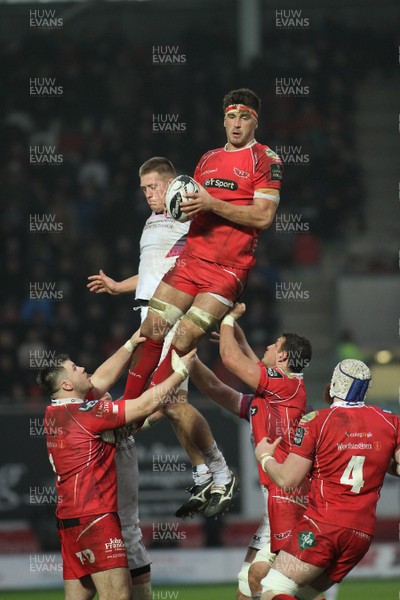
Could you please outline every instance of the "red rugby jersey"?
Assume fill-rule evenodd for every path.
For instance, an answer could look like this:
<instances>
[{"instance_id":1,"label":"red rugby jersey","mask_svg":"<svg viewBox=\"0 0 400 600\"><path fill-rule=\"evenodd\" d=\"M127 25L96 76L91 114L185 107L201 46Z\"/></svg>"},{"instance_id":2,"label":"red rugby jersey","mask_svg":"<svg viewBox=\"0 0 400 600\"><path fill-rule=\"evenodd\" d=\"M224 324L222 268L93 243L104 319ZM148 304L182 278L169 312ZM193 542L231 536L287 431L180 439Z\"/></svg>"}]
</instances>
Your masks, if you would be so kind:
<instances>
[{"instance_id":1,"label":"red rugby jersey","mask_svg":"<svg viewBox=\"0 0 400 600\"><path fill-rule=\"evenodd\" d=\"M302 374L291 373L290 375L278 368L268 368L260 360L260 378L257 390L250 409L252 427L255 445L264 437L270 437L272 441L281 436L282 440L275 452L275 457L279 462L283 462L291 450L295 433L300 420L306 409L306 392ZM260 483L267 486L272 482L259 463L258 467Z\"/></svg>"},{"instance_id":2,"label":"red rugby jersey","mask_svg":"<svg viewBox=\"0 0 400 600\"><path fill-rule=\"evenodd\" d=\"M49 459L56 474L56 486L58 497L56 515L62 519L87 516L117 511L116 469L114 460L115 446L103 442L99 434L104 430L120 427L125 424L125 401L109 402L98 400L86 400L69 399L55 401L46 408L45 415L46 441Z\"/></svg>"},{"instance_id":3,"label":"red rugby jersey","mask_svg":"<svg viewBox=\"0 0 400 600\"><path fill-rule=\"evenodd\" d=\"M209 151L201 159L196 167L194 179L204 186L211 195L221 200L238 205L252 205L255 190L265 188L280 189L282 176L282 161L269 147L255 142L249 146L235 151L227 151L224 147ZM210 212L205 212L198 215L193 219L189 231L185 251L190 255L226 266L241 268L253 267L255 244L261 229L239 225Z\"/></svg>"},{"instance_id":4,"label":"red rugby jersey","mask_svg":"<svg viewBox=\"0 0 400 600\"><path fill-rule=\"evenodd\" d=\"M371 535L374 531L376 508L384 478L391 458L400 446L400 424L399 417L373 406L336 406L309 413L301 420L295 436L291 452L314 461L308 508L305 515L316 520L334 524L346 528L355 529Z\"/></svg>"}]
</instances>

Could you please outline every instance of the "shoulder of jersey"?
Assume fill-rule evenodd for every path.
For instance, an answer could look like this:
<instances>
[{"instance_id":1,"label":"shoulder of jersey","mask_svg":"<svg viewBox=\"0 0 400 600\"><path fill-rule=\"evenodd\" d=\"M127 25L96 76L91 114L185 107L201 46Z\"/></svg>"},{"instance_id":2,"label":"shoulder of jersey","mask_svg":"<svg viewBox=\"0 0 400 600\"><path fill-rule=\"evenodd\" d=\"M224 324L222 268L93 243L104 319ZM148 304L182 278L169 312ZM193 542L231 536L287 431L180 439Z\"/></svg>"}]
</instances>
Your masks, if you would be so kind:
<instances>
[{"instance_id":1,"label":"shoulder of jersey","mask_svg":"<svg viewBox=\"0 0 400 600\"><path fill-rule=\"evenodd\" d=\"M273 151L270 147L266 146L262 146L263 151L270 160L278 162L282 162L281 159L277 153Z\"/></svg>"},{"instance_id":2,"label":"shoulder of jersey","mask_svg":"<svg viewBox=\"0 0 400 600\"><path fill-rule=\"evenodd\" d=\"M311 421L317 417L319 413L319 411L313 411L309 413L308 413L302 417L299 423L299 425L301 425L307 423Z\"/></svg>"}]
</instances>

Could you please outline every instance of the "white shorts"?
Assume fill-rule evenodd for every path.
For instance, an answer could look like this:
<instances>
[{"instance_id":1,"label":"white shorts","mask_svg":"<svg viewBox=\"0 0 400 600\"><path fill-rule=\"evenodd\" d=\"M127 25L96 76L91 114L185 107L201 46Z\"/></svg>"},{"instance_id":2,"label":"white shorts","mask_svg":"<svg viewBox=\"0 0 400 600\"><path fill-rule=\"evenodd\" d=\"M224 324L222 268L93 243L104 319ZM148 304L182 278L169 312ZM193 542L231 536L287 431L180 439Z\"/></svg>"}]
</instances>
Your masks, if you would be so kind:
<instances>
[{"instance_id":1,"label":"white shorts","mask_svg":"<svg viewBox=\"0 0 400 600\"><path fill-rule=\"evenodd\" d=\"M121 523L122 533L124 540L127 553L129 569L136 569L150 564L151 562L142 541L142 534L139 524L138 495L138 478L139 474L135 442L132 436L121 444L118 448L115 457L117 472L117 480L118 512Z\"/></svg>"},{"instance_id":2,"label":"white shorts","mask_svg":"<svg viewBox=\"0 0 400 600\"><path fill-rule=\"evenodd\" d=\"M179 323L179 320L170 330L164 339L164 343L159 363L164 359L171 345L172 340L174 336ZM148 306L140 306L141 314L141 324L145 319L148 312ZM182 382L177 389L179 391L183 391L188 392L188 378Z\"/></svg>"},{"instance_id":3,"label":"white shorts","mask_svg":"<svg viewBox=\"0 0 400 600\"><path fill-rule=\"evenodd\" d=\"M249 547L254 548L260 550L270 543L270 523L268 513L268 491L265 486L261 486L264 498L264 513L258 529L250 540Z\"/></svg>"}]
</instances>

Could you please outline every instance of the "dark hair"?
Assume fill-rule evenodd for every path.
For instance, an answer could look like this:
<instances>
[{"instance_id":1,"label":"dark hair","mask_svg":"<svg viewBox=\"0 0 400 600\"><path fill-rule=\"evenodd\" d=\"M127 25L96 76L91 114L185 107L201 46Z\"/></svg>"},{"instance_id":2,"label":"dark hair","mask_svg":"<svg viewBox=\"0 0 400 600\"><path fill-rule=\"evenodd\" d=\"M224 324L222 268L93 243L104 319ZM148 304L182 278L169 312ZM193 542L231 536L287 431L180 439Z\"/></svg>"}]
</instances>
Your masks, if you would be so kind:
<instances>
[{"instance_id":1,"label":"dark hair","mask_svg":"<svg viewBox=\"0 0 400 600\"><path fill-rule=\"evenodd\" d=\"M143 163L139 169L139 178L148 173L155 172L161 176L165 176L175 178L176 176L176 172L174 167L172 163L167 158L163 157L152 157Z\"/></svg>"},{"instance_id":2,"label":"dark hair","mask_svg":"<svg viewBox=\"0 0 400 600\"><path fill-rule=\"evenodd\" d=\"M261 101L257 94L251 90L247 88L240 88L240 89L229 91L225 96L223 100L223 106L224 112L229 105L236 104L243 104L255 110L259 116L261 108Z\"/></svg>"},{"instance_id":3,"label":"dark hair","mask_svg":"<svg viewBox=\"0 0 400 600\"><path fill-rule=\"evenodd\" d=\"M310 341L306 338L293 333L281 333L284 340L280 349L288 353L288 366L291 372L301 372L304 368L308 366L312 356L312 347Z\"/></svg>"},{"instance_id":4,"label":"dark hair","mask_svg":"<svg viewBox=\"0 0 400 600\"><path fill-rule=\"evenodd\" d=\"M39 385L47 395L52 396L59 390L59 380L65 369L63 364L71 358L66 354L60 354L51 360L51 364L42 367L39 372L36 380Z\"/></svg>"}]
</instances>

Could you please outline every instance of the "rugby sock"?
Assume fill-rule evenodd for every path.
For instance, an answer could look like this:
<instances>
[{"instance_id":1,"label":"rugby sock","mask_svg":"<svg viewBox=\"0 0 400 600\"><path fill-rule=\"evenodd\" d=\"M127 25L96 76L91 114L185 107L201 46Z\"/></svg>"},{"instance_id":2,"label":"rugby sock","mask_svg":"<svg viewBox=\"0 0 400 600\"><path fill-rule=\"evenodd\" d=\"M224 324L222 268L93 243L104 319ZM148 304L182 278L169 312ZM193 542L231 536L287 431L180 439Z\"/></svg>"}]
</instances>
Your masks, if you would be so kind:
<instances>
[{"instance_id":1,"label":"rugby sock","mask_svg":"<svg viewBox=\"0 0 400 600\"><path fill-rule=\"evenodd\" d=\"M210 481L212 477L209 469L206 464L202 464L192 467L192 471L194 483L196 485L202 485Z\"/></svg>"},{"instance_id":2,"label":"rugby sock","mask_svg":"<svg viewBox=\"0 0 400 600\"><path fill-rule=\"evenodd\" d=\"M127 379L124 392L122 399L128 399L137 398L144 390L148 379L156 367L161 356L164 340L156 341L147 338L143 343L139 345L135 351Z\"/></svg>"},{"instance_id":3,"label":"rugby sock","mask_svg":"<svg viewBox=\"0 0 400 600\"><path fill-rule=\"evenodd\" d=\"M232 477L223 455L218 448L215 441L208 449L202 452L205 462L207 466L211 472L214 480L214 483L226 485L231 481Z\"/></svg>"},{"instance_id":4,"label":"rugby sock","mask_svg":"<svg viewBox=\"0 0 400 600\"><path fill-rule=\"evenodd\" d=\"M151 582L139 583L135 583L135 578L132 578L132 586L133 598L136 600L152 600L152 591Z\"/></svg>"},{"instance_id":5,"label":"rugby sock","mask_svg":"<svg viewBox=\"0 0 400 600\"><path fill-rule=\"evenodd\" d=\"M171 356L172 350L175 350L179 356L183 356L186 352L178 351L171 343L171 345L166 355L155 371L150 383L150 386L154 386L164 381L171 375L173 371L171 363Z\"/></svg>"}]
</instances>

